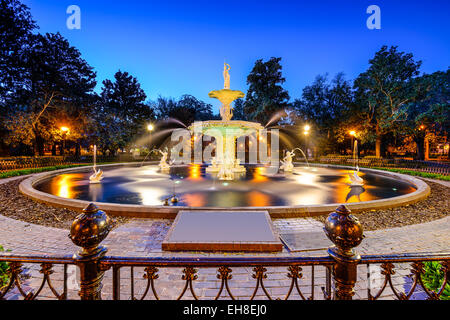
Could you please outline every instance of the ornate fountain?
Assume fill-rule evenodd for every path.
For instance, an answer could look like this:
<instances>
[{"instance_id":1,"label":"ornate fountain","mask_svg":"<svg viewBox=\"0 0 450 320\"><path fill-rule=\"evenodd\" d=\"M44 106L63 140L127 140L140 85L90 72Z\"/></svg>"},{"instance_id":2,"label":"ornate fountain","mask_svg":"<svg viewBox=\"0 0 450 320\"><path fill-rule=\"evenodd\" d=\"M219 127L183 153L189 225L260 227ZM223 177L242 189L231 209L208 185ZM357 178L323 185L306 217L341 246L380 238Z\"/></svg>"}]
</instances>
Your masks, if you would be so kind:
<instances>
[{"instance_id":1,"label":"ornate fountain","mask_svg":"<svg viewBox=\"0 0 450 320\"><path fill-rule=\"evenodd\" d=\"M244 93L240 91L230 89L230 76L229 74L230 66L225 63L223 72L224 80L224 88L220 90L214 90L209 93L209 97L218 99L222 104L220 109L220 113L222 120L215 120L195 122L189 128L192 135L203 135L215 138L216 148L216 155L211 161L211 165L205 169L208 172L217 172L219 180L234 180L234 173L246 171L245 167L241 165L239 160L236 156L236 140L240 137L247 136L258 132L264 129L262 125L258 123L245 121L231 120L233 116L233 109L231 105L234 100L245 97Z\"/></svg>"}]
</instances>

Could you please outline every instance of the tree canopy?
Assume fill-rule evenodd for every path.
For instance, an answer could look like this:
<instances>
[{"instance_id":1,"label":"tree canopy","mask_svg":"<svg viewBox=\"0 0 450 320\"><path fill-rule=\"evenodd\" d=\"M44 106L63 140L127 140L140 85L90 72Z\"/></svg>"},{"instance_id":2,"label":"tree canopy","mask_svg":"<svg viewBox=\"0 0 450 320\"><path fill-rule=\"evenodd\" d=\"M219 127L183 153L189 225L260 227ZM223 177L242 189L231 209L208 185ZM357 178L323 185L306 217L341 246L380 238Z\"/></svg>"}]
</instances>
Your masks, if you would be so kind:
<instances>
[{"instance_id":1,"label":"tree canopy","mask_svg":"<svg viewBox=\"0 0 450 320\"><path fill-rule=\"evenodd\" d=\"M247 78L247 83L249 86L244 104L244 112L248 115L248 119L252 121L257 121L265 125L275 113L285 110L289 107L289 94L281 85L286 81L282 74L281 58L273 57L264 63L262 59L257 60L253 68Z\"/></svg>"}]
</instances>

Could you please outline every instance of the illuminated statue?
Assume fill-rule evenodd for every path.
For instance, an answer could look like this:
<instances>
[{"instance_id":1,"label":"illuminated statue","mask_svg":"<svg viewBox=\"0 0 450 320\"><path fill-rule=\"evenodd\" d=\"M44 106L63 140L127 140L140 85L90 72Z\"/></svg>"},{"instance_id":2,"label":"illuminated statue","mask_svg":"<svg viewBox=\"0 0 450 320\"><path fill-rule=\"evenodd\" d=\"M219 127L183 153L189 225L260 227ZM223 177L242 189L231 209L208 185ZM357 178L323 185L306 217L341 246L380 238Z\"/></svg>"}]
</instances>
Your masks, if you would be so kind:
<instances>
[{"instance_id":1,"label":"illuminated statue","mask_svg":"<svg viewBox=\"0 0 450 320\"><path fill-rule=\"evenodd\" d=\"M234 174L233 170L234 166L234 161L231 159L227 157L226 157L224 162L220 167L220 171L219 169L218 176L219 180L233 180L234 178Z\"/></svg>"},{"instance_id":2,"label":"illuminated statue","mask_svg":"<svg viewBox=\"0 0 450 320\"><path fill-rule=\"evenodd\" d=\"M98 171L96 168L96 161L97 151L97 147L98 146L94 145L94 154L93 156L94 164L93 168L94 172L89 178L90 183L93 184L100 184L103 179L103 171L99 169Z\"/></svg>"},{"instance_id":3,"label":"illuminated statue","mask_svg":"<svg viewBox=\"0 0 450 320\"><path fill-rule=\"evenodd\" d=\"M166 171L170 170L170 166L167 162L168 156L168 151L166 150L167 151L155 150L158 151L162 156L162 158L160 160L159 166L161 170L162 171Z\"/></svg>"},{"instance_id":4,"label":"illuminated statue","mask_svg":"<svg viewBox=\"0 0 450 320\"><path fill-rule=\"evenodd\" d=\"M210 97L219 99L221 101L222 105L220 109L220 114L223 121L229 121L232 119L233 115L231 104L235 99L242 98L246 95L243 92L235 90L230 90L230 76L229 71L231 68L229 64L225 63L224 66L223 76L224 78L224 89L220 90L211 91L209 94Z\"/></svg>"},{"instance_id":5,"label":"illuminated statue","mask_svg":"<svg viewBox=\"0 0 450 320\"><path fill-rule=\"evenodd\" d=\"M211 165L205 169L207 173L208 172L217 172L221 169L220 168L218 165L216 157L212 157L211 160Z\"/></svg>"},{"instance_id":6,"label":"illuminated statue","mask_svg":"<svg viewBox=\"0 0 450 320\"><path fill-rule=\"evenodd\" d=\"M364 180L360 177L358 176L359 168L358 169L358 170L353 172L353 174L349 173L348 175L350 180L351 181L350 186L363 186L364 184Z\"/></svg>"},{"instance_id":7,"label":"illuminated statue","mask_svg":"<svg viewBox=\"0 0 450 320\"><path fill-rule=\"evenodd\" d=\"M100 183L103 179L103 171L99 169L97 171L95 167L94 168L94 174L89 177L89 179L91 184L96 184Z\"/></svg>"},{"instance_id":8,"label":"illuminated statue","mask_svg":"<svg viewBox=\"0 0 450 320\"><path fill-rule=\"evenodd\" d=\"M281 162L282 164L280 168L281 170L288 171L293 171L294 165L293 167L292 160L293 162L293 157L295 154L295 152L291 151L286 151L285 156Z\"/></svg>"},{"instance_id":9,"label":"illuminated statue","mask_svg":"<svg viewBox=\"0 0 450 320\"><path fill-rule=\"evenodd\" d=\"M224 89L230 89L230 78L229 71L231 68L229 64L225 63L224 64L224 69L223 73L224 81Z\"/></svg>"},{"instance_id":10,"label":"illuminated statue","mask_svg":"<svg viewBox=\"0 0 450 320\"><path fill-rule=\"evenodd\" d=\"M244 166L240 165L240 159L238 158L236 158L234 162L233 172L245 172L246 170Z\"/></svg>"},{"instance_id":11,"label":"illuminated statue","mask_svg":"<svg viewBox=\"0 0 450 320\"><path fill-rule=\"evenodd\" d=\"M354 144L353 153L353 158L356 165L355 170L352 175L350 172L348 175L351 182L350 185L352 187L364 186L364 180L360 177L358 175L359 171L358 160L358 140L356 140Z\"/></svg>"}]
</instances>

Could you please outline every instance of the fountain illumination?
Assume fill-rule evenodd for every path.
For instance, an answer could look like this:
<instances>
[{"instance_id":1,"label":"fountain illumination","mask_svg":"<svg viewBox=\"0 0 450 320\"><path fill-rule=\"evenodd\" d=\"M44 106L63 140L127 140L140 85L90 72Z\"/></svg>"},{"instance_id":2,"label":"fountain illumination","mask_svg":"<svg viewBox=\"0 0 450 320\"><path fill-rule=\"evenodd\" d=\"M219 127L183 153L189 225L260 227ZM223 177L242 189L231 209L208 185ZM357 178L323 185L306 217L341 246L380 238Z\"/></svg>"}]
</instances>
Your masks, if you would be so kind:
<instances>
[{"instance_id":1,"label":"fountain illumination","mask_svg":"<svg viewBox=\"0 0 450 320\"><path fill-rule=\"evenodd\" d=\"M199 134L214 137L216 145L216 155L211 161L211 166L205 169L208 172L217 172L218 180L233 180L235 173L240 172L241 173L246 171L245 167L241 165L239 159L236 158L236 140L240 137L247 136L260 131L264 129L262 125L258 123L252 122L231 120L233 115L231 103L236 99L246 97L243 92L235 90L230 90L230 76L229 74L230 66L225 63L223 72L224 80L224 89L211 91L209 97L218 99L222 104L220 109L220 113L222 120L216 120L196 122L188 128L194 136Z\"/></svg>"},{"instance_id":2,"label":"fountain illumination","mask_svg":"<svg viewBox=\"0 0 450 320\"><path fill-rule=\"evenodd\" d=\"M103 179L103 172L101 169L97 170L96 169L96 161L97 147L98 146L94 145L94 167L93 165L94 174L92 174L89 178L90 184L100 184Z\"/></svg>"},{"instance_id":3,"label":"fountain illumination","mask_svg":"<svg viewBox=\"0 0 450 320\"><path fill-rule=\"evenodd\" d=\"M355 140L353 151L353 158L355 162L355 172L354 170L353 174L348 174L349 178L351 182L350 186L353 187L362 186L364 185L364 181L362 178L358 176L359 170L358 159L357 150L358 146L358 142L359 141Z\"/></svg>"}]
</instances>

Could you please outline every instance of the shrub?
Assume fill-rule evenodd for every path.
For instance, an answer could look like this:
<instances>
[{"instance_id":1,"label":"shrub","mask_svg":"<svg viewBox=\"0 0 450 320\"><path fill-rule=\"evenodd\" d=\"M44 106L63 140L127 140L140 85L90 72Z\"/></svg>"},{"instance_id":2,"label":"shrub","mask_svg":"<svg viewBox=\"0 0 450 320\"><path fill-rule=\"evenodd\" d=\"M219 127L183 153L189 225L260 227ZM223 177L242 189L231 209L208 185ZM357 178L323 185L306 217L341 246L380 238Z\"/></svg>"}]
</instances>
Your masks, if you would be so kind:
<instances>
[{"instance_id":1,"label":"shrub","mask_svg":"<svg viewBox=\"0 0 450 320\"><path fill-rule=\"evenodd\" d=\"M0 288L1 288L8 284L10 279L10 278L9 269L10 271L9 264L6 262L0 262ZM3 247L1 245L0 247L0 252L4 252L5 251Z\"/></svg>"},{"instance_id":2,"label":"shrub","mask_svg":"<svg viewBox=\"0 0 450 320\"><path fill-rule=\"evenodd\" d=\"M34 168L27 169L23 169L8 171L1 173L0 174L0 179L31 174L57 170L71 168L85 166L89 166L86 164L82 164L84 165L59 165L50 167Z\"/></svg>"},{"instance_id":3,"label":"shrub","mask_svg":"<svg viewBox=\"0 0 450 320\"><path fill-rule=\"evenodd\" d=\"M438 262L430 261L432 262L424 262L424 273L422 277L423 282L426 289L435 291L436 293L440 289L442 284L444 280L444 272L442 269L442 265ZM450 300L450 284L447 283L441 296L440 297L441 300Z\"/></svg>"}]
</instances>

